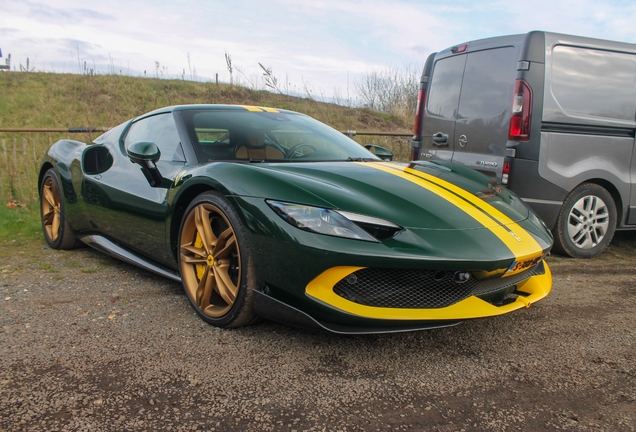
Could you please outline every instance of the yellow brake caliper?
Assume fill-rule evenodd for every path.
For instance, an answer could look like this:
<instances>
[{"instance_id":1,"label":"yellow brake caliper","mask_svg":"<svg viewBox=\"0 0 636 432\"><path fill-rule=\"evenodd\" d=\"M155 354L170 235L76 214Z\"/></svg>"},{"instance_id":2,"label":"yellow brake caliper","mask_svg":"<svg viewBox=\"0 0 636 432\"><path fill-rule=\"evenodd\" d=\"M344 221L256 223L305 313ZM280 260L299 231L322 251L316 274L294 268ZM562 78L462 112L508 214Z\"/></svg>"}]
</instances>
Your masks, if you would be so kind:
<instances>
[{"instance_id":1,"label":"yellow brake caliper","mask_svg":"<svg viewBox=\"0 0 636 432\"><path fill-rule=\"evenodd\" d=\"M206 265L202 264L197 264L196 267L196 271L198 280L202 279L204 275L206 267ZM194 244L194 247L199 249L203 249L203 242L198 232L197 232Z\"/></svg>"}]
</instances>

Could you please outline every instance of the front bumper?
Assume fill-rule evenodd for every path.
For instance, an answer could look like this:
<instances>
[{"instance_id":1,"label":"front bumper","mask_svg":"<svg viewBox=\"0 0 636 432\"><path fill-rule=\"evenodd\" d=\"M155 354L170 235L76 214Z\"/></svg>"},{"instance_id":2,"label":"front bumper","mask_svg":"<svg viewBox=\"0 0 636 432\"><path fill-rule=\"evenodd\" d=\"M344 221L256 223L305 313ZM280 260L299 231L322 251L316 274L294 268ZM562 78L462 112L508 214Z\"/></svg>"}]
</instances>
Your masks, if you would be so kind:
<instances>
[{"instance_id":1,"label":"front bumper","mask_svg":"<svg viewBox=\"0 0 636 432\"><path fill-rule=\"evenodd\" d=\"M543 262L544 270L543 274L534 275L513 287L516 298L512 301L497 305L486 301L474 295L445 307L433 308L404 308L369 306L349 300L337 294L334 289L337 283L359 269L354 267L338 267L327 270L311 282L306 289L306 295L321 304L344 313L366 318L381 320L403 320L407 321L420 320L462 320L502 315L526 307L548 295L552 285L552 277L547 263Z\"/></svg>"},{"instance_id":2,"label":"front bumper","mask_svg":"<svg viewBox=\"0 0 636 432\"><path fill-rule=\"evenodd\" d=\"M503 315L531 305L547 296L551 290L552 282L551 273L547 263L543 262L545 273L532 276L514 287L514 300L499 305L491 303L476 296L471 296L461 301L442 308L391 308L362 305L343 298L334 292L334 286L341 280L354 272L356 268L352 267L342 268L331 268L315 279L307 286L306 295L316 306L312 308L297 308L264 292L255 292L255 311L264 318L294 326L343 334L366 334L389 333L424 330L453 326L465 320ZM316 310L327 309L331 312L324 318L324 313L317 317L307 311Z\"/></svg>"}]
</instances>

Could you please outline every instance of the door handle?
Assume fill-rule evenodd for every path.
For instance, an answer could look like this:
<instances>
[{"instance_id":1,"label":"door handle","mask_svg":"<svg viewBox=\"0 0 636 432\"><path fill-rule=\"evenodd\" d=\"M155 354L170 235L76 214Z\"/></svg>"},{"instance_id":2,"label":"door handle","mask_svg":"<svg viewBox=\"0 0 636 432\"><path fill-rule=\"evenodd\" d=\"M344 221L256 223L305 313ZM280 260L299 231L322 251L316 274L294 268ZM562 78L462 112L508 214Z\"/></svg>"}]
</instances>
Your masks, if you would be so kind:
<instances>
[{"instance_id":1,"label":"door handle","mask_svg":"<svg viewBox=\"0 0 636 432\"><path fill-rule=\"evenodd\" d=\"M448 134L445 134L441 132L438 132L432 136L433 144L435 146L447 146L448 144Z\"/></svg>"}]
</instances>

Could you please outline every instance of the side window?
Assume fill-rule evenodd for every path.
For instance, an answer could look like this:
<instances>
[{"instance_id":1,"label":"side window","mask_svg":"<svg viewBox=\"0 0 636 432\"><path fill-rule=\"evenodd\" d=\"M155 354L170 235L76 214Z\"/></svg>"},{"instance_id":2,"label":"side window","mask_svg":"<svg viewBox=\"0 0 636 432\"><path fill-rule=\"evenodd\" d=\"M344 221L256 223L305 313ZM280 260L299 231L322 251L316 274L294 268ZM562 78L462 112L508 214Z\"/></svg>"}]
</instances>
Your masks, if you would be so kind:
<instances>
[{"instance_id":1,"label":"side window","mask_svg":"<svg viewBox=\"0 0 636 432\"><path fill-rule=\"evenodd\" d=\"M516 67L514 60L514 49L510 47L501 48L475 52L468 54L466 64L459 105L459 118L483 118L496 116L509 108L511 101L511 90L515 79Z\"/></svg>"},{"instance_id":2,"label":"side window","mask_svg":"<svg viewBox=\"0 0 636 432\"><path fill-rule=\"evenodd\" d=\"M175 154L182 155L182 152L175 152L180 145L180 141L174 120L171 113L157 115L140 120L134 123L125 138L125 146L127 147L133 143L143 141L156 143L161 153L160 161L173 161ZM180 161L183 157L177 157Z\"/></svg>"},{"instance_id":3,"label":"side window","mask_svg":"<svg viewBox=\"0 0 636 432\"><path fill-rule=\"evenodd\" d=\"M428 96L427 111L428 115L450 119L455 119L456 117L459 98L463 73L466 60L466 54L453 57L446 58L436 62L432 76L432 80L430 84L430 91Z\"/></svg>"},{"instance_id":4,"label":"side window","mask_svg":"<svg viewBox=\"0 0 636 432\"><path fill-rule=\"evenodd\" d=\"M636 75L636 55L630 54L558 45L553 48L551 86L552 93L563 112L570 115L629 121L634 121L636 109L636 87L633 80Z\"/></svg>"},{"instance_id":5,"label":"side window","mask_svg":"<svg viewBox=\"0 0 636 432\"><path fill-rule=\"evenodd\" d=\"M190 118L188 127L189 133L199 160L203 161L218 160L230 160L235 159L236 135L232 133L230 125L233 123L226 118L227 113L221 110L217 111L206 111L196 112L190 117L191 113L186 113L186 118Z\"/></svg>"},{"instance_id":6,"label":"side window","mask_svg":"<svg viewBox=\"0 0 636 432\"><path fill-rule=\"evenodd\" d=\"M229 129L222 127L196 127L195 132L197 138L195 147L199 156L203 160L226 160L235 158L235 149L236 145L233 142L234 135L231 134Z\"/></svg>"}]
</instances>

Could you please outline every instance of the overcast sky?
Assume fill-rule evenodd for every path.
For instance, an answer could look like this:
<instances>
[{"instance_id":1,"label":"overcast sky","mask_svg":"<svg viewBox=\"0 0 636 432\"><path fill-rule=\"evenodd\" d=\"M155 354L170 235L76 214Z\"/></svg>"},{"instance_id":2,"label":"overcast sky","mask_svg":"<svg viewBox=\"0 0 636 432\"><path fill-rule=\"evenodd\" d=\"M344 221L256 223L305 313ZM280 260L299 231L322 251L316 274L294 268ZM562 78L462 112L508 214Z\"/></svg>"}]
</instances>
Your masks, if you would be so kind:
<instances>
[{"instance_id":1,"label":"overcast sky","mask_svg":"<svg viewBox=\"0 0 636 432\"><path fill-rule=\"evenodd\" d=\"M230 54L235 70L235 80L262 84L260 63L271 70L281 83L288 81L290 90L303 93L305 86L318 95L331 96L336 89L341 96L354 95L354 81L372 71L416 65L419 70L429 53L469 40L533 30L546 30L636 43L636 1L558 0L522 1L496 0L444 1L388 0L384 1L328 0L297 1L293 0L104 0L98 3L80 0L1 0L0 5L0 49L3 55L1 62L11 53L13 66L25 65L28 57L30 68L48 72L80 73L85 64L102 74L115 72L133 76L161 76L166 79L196 76L200 81L210 81L218 73L220 81L229 82L230 76L226 64L225 53Z\"/></svg>"}]
</instances>

